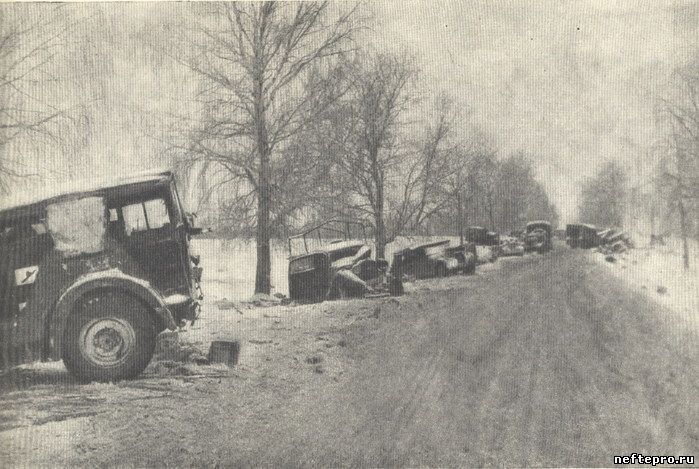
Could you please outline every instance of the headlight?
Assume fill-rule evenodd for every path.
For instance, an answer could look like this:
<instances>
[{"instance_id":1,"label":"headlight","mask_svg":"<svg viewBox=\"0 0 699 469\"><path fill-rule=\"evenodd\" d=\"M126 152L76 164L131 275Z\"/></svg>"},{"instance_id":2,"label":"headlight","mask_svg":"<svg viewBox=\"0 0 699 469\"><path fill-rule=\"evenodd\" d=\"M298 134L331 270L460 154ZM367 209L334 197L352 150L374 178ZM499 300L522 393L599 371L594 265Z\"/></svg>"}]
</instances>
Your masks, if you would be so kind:
<instances>
[{"instance_id":1,"label":"headlight","mask_svg":"<svg viewBox=\"0 0 699 469\"><path fill-rule=\"evenodd\" d=\"M291 274L303 272L308 271L315 269L315 262L313 257L307 257L295 260L290 263L290 272Z\"/></svg>"}]
</instances>

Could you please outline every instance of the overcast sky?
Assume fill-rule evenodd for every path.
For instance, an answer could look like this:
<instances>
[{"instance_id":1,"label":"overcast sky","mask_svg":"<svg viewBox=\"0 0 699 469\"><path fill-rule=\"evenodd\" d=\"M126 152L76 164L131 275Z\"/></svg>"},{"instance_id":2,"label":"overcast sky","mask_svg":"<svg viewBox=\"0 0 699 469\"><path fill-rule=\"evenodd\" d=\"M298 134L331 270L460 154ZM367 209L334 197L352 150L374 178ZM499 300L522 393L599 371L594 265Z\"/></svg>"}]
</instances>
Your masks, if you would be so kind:
<instances>
[{"instance_id":1,"label":"overcast sky","mask_svg":"<svg viewBox=\"0 0 699 469\"><path fill-rule=\"evenodd\" d=\"M446 91L463 107L472 109L474 117L497 141L502 156L521 149L535 156L539 176L562 213L564 222L573 219L580 182L605 159L618 159L633 173L636 169L636 155L644 156L653 136L652 96L671 70L698 50L699 2L531 1L423 1L369 2L376 12L376 23L367 40L377 49L403 48L416 56L426 85L433 92ZM125 148L137 153L139 147L131 142L139 124L124 117L128 104L143 109L162 110L174 102L186 105L185 98L193 94L193 86L175 63L152 55L139 39L138 31L157 28L159 24L178 20L187 9L182 3L73 4L68 9L78 16L93 18L80 24L72 34L84 45L69 53L69 60L80 61L74 80L76 93L93 92L95 107L101 115L94 117L104 125L95 131L88 156L104 171L111 172L110 161L124 169L123 154ZM31 7L19 5L19 14Z\"/></svg>"},{"instance_id":2,"label":"overcast sky","mask_svg":"<svg viewBox=\"0 0 699 469\"><path fill-rule=\"evenodd\" d=\"M404 45L418 55L424 72L437 90L444 89L455 95L462 104L473 108L476 118L497 140L503 155L521 148L539 157L539 175L562 213L564 220L573 218L579 184L604 158L617 159L635 173L635 156L644 152L653 135L652 96L672 68L685 61L696 49L699 36L699 2L530 1L494 2L447 1L376 2L379 30L385 40Z\"/></svg>"}]
</instances>

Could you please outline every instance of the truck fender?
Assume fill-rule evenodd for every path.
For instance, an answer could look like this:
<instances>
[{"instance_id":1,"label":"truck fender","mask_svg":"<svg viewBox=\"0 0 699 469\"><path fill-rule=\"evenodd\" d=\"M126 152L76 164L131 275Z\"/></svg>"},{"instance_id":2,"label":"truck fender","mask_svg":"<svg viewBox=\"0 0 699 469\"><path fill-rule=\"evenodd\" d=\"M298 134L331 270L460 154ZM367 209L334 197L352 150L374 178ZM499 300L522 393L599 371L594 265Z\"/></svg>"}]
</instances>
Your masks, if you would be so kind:
<instances>
[{"instance_id":1,"label":"truck fender","mask_svg":"<svg viewBox=\"0 0 699 469\"><path fill-rule=\"evenodd\" d=\"M59 298L54 309L48 334L48 343L49 357L56 359L61 359L63 333L69 316L80 298L92 291L99 289L110 289L119 291L139 299L153 311L155 319L165 328L172 330L176 329L174 318L161 296L149 283L141 279L127 275L117 269L113 269L105 271L93 272L80 277Z\"/></svg>"}]
</instances>

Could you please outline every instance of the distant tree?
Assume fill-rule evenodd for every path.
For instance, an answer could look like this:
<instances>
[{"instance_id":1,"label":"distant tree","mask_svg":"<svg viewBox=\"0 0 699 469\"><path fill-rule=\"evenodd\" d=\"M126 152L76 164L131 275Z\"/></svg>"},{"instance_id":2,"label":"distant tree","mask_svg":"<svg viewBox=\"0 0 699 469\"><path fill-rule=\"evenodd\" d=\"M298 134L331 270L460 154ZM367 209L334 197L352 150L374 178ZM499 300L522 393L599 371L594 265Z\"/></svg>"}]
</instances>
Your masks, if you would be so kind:
<instances>
[{"instance_id":1,"label":"distant tree","mask_svg":"<svg viewBox=\"0 0 699 469\"><path fill-rule=\"evenodd\" d=\"M202 21L194 33L193 54L183 57L182 51L174 51L170 54L195 72L201 81L198 99L203 108L202 116L189 134L188 141L176 148L193 160L212 160L229 172L231 182L241 197L231 202L248 212L255 226L257 253L255 293L270 293L270 237L274 234L273 211L289 195L279 190L280 185L293 178L289 171L297 168L286 157L299 154L287 146L342 93L335 76L325 71L332 68L333 59L352 47L352 36L359 26L356 6L342 11L338 5L326 1L294 3L270 2L228 2L205 4Z\"/></svg>"},{"instance_id":2,"label":"distant tree","mask_svg":"<svg viewBox=\"0 0 699 469\"><path fill-rule=\"evenodd\" d=\"M579 219L583 222L594 224L601 227L622 227L626 210L626 175L622 168L614 161L609 161L602 165L595 175L584 183L580 196L580 200L578 209Z\"/></svg>"},{"instance_id":3,"label":"distant tree","mask_svg":"<svg viewBox=\"0 0 699 469\"><path fill-rule=\"evenodd\" d=\"M448 171L443 180L444 191L448 195L447 202L447 209L440 216L439 224L449 232L458 234L462 244L464 240L464 231L468 224L467 216L468 208L474 204L474 199L479 195L479 187L476 182L481 178L478 172L484 160L493 160L496 151L486 135L475 126L471 126L467 130L460 132L457 138L458 142L457 147L450 154L448 160Z\"/></svg>"},{"instance_id":4,"label":"distant tree","mask_svg":"<svg viewBox=\"0 0 699 469\"><path fill-rule=\"evenodd\" d=\"M501 229L515 229L524 225L531 216L529 212L533 189L537 184L534 179L532 166L526 154L520 152L512 155L500 162L497 177L498 183L496 188L499 205L497 225Z\"/></svg>"},{"instance_id":5,"label":"distant tree","mask_svg":"<svg viewBox=\"0 0 699 469\"><path fill-rule=\"evenodd\" d=\"M51 73L50 67L60 49L62 37L69 26L59 14L60 8L53 7L44 14L33 15L25 14L25 7L16 5L1 5L0 10L0 192L8 192L10 181L33 175L31 166L24 159L22 148L26 148L30 143L45 139L56 140L59 133L54 125L60 118L68 116L63 108L52 105L43 96L42 85L56 80ZM8 14L10 8L15 9L14 14Z\"/></svg>"},{"instance_id":6,"label":"distant tree","mask_svg":"<svg viewBox=\"0 0 699 469\"><path fill-rule=\"evenodd\" d=\"M412 61L404 55L384 54L363 54L347 65L348 91L327 116L328 135L333 145L332 154L335 162L334 181L343 192L343 198L348 204L346 211L360 218L368 218L374 226L377 256L383 259L385 247L392 237L409 223L412 206L406 199L417 189L420 170L405 147L402 133L404 124L402 120L416 98L413 85L417 71ZM388 221L390 217L392 232L388 232Z\"/></svg>"},{"instance_id":7,"label":"distant tree","mask_svg":"<svg viewBox=\"0 0 699 469\"><path fill-rule=\"evenodd\" d=\"M659 126L664 135L656 145L656 150L660 150L660 161L658 178L671 211L678 214L683 247L683 260L685 268L689 268L689 240L693 222L695 231L699 231L696 220L699 215L699 53L690 63L675 70L672 75L668 89L663 96L659 97L656 109L656 115Z\"/></svg>"}]
</instances>

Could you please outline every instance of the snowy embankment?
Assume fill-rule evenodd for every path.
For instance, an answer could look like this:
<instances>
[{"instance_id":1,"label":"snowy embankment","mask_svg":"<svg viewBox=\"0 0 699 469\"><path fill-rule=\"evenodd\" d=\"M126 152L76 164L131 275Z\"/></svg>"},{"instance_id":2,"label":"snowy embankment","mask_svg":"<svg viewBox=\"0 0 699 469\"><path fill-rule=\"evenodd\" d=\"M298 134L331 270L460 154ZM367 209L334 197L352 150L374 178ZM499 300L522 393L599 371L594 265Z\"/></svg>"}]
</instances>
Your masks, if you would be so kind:
<instances>
[{"instance_id":1,"label":"snowy embankment","mask_svg":"<svg viewBox=\"0 0 699 469\"><path fill-rule=\"evenodd\" d=\"M653 299L669 309L681 322L680 327L687 327L699 333L699 270L697 264L699 260L699 243L693 241L690 245L690 269L683 268L682 247L680 240L672 239L664 246L650 246L646 243L638 243L638 247L614 256L617 262L607 262L604 255L598 252L590 251L590 255L598 262L605 264L614 275L623 280L633 289ZM635 240L644 239L636 235Z\"/></svg>"}]
</instances>

